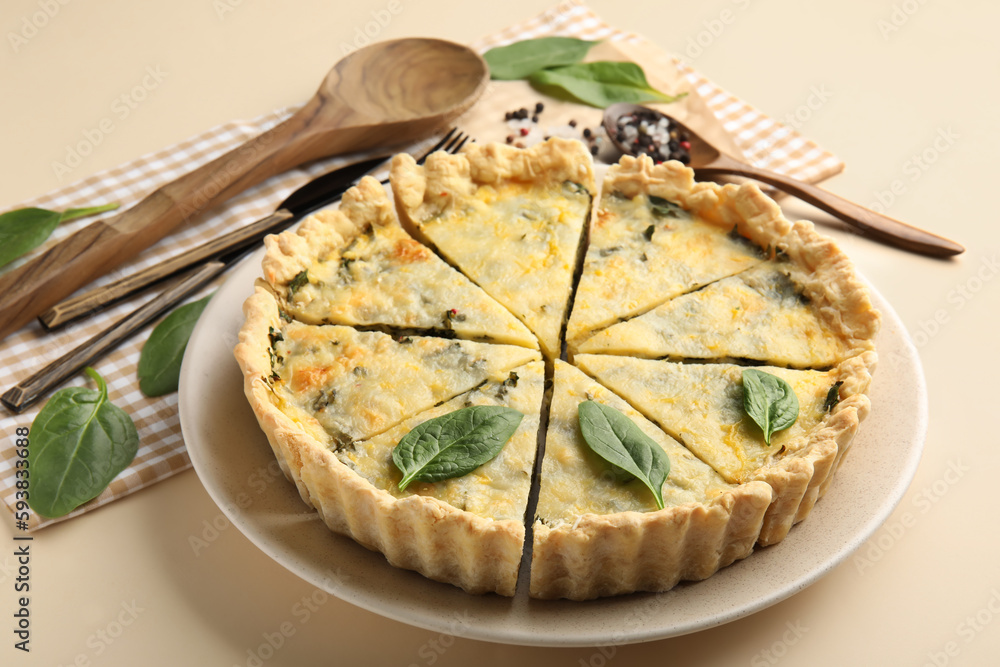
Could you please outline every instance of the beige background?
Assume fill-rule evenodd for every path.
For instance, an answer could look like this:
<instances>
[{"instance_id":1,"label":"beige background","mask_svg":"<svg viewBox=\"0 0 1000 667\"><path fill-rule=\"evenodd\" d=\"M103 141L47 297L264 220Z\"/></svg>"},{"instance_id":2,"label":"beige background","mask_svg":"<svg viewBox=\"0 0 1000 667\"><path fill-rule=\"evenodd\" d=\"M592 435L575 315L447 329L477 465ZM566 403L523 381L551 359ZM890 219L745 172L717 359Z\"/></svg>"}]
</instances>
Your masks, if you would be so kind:
<instances>
[{"instance_id":1,"label":"beige background","mask_svg":"<svg viewBox=\"0 0 1000 667\"><path fill-rule=\"evenodd\" d=\"M749 618L691 636L620 648L609 658L593 649L524 649L445 637L391 621L330 598L304 622L292 609L315 590L282 569L229 526L196 556L188 542L220 513L191 471L97 511L40 532L32 545L32 653L13 650L14 560L11 522L0 522L0 665L244 665L265 634L292 620L297 630L265 665L562 665L599 664L814 665L992 665L1000 654L1000 539L997 527L996 345L1000 314L1000 245L992 168L1000 149L997 128L1000 5L990 2L923 3L913 0L804 3L791 0L672 2L592 0L591 7L608 22L639 33L686 58L707 76L773 116L790 121L849 165L827 187L863 203L888 202L889 214L960 240L970 250L956 261L935 261L894 251L832 230L865 274L895 307L917 343L929 384L931 420L925 452L911 489L887 524L861 551L812 587ZM116 1L5 0L0 8L0 165L0 209L235 118L247 118L307 99L332 63L389 1L269 2L265 0L180 0L158 4ZM551 4L540 0L473 3L439 0L398 0L402 9L378 32L379 39L424 34L466 42L539 12ZM72 146L109 114L116 118L114 130L61 182L52 168ZM151 67L163 77L124 119L118 117L114 101L141 83ZM55 15L15 48L11 40L44 5ZM829 221L806 207L787 202L789 215Z\"/></svg>"}]
</instances>

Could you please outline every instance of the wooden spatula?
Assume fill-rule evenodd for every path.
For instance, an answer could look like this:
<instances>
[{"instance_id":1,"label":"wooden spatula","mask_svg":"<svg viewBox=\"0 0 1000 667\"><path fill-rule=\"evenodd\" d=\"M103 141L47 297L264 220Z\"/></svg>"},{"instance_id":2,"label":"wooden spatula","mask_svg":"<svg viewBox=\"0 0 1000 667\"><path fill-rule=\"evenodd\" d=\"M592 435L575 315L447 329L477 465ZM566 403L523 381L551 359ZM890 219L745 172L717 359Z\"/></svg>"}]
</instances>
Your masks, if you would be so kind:
<instances>
[{"instance_id":1,"label":"wooden spatula","mask_svg":"<svg viewBox=\"0 0 1000 667\"><path fill-rule=\"evenodd\" d=\"M119 215L91 224L0 279L0 340L57 302L216 205L274 175L319 158L386 144L404 143L428 135L469 108L485 88L489 77L487 65L477 54L464 46L436 39L412 38L377 43L348 55L330 71L315 95L291 118L245 144L157 190L130 209Z\"/></svg>"}]
</instances>

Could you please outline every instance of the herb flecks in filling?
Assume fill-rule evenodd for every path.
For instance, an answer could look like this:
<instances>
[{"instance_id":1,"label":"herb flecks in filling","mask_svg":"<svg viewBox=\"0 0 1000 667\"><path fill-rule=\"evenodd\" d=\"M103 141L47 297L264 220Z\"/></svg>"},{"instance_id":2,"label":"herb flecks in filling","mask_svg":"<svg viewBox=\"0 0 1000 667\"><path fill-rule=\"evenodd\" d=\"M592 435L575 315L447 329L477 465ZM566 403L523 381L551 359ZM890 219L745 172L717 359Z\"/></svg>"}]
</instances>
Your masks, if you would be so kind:
<instances>
[{"instance_id":1,"label":"herb flecks in filling","mask_svg":"<svg viewBox=\"0 0 1000 667\"><path fill-rule=\"evenodd\" d=\"M293 295L309 282L308 269L301 271L295 275L288 285L288 290L289 296Z\"/></svg>"}]
</instances>

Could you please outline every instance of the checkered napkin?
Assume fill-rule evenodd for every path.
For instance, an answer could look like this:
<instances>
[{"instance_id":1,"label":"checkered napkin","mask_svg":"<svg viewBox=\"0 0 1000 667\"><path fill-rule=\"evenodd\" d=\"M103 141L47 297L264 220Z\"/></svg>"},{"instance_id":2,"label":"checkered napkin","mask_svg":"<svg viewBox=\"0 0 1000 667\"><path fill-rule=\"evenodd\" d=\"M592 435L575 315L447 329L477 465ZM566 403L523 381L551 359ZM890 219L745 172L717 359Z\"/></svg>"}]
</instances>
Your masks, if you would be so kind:
<instances>
[{"instance_id":1,"label":"checkered napkin","mask_svg":"<svg viewBox=\"0 0 1000 667\"><path fill-rule=\"evenodd\" d=\"M81 514L191 467L179 426L177 394L148 399L139 391L135 368L148 332L141 333L93 365L107 381L111 401L125 410L135 422L141 443L135 460L99 496L61 519L45 519L32 513L21 529L32 530ZM34 206L57 210L118 201L125 210L162 185L227 152L290 116L296 109L284 109L252 120L223 124L197 136L30 201L21 202L8 208ZM840 171L844 166L837 158L709 81L677 58L665 57L661 62L672 63L706 104L739 149L757 165L815 183ZM342 157L291 170L235 197L191 227L175 233L110 274L94 282L95 287L160 262L272 212L283 198L305 182L348 161ZM152 290L56 333L46 333L36 321L0 343L0 389L5 390L139 307L158 290ZM508 28L471 45L479 51L518 40L549 35L563 35L656 49L642 37L608 26L579 0L568 0L532 19ZM29 427L37 412L37 407L15 417L0 409L0 496L13 513L17 501L15 432L18 427ZM471 112L489 118L502 118L501 100L487 95ZM48 243L55 243L94 221L95 217L68 223L57 229ZM67 384L81 386L90 381L81 374ZM191 300L215 289L218 282Z\"/></svg>"}]
</instances>

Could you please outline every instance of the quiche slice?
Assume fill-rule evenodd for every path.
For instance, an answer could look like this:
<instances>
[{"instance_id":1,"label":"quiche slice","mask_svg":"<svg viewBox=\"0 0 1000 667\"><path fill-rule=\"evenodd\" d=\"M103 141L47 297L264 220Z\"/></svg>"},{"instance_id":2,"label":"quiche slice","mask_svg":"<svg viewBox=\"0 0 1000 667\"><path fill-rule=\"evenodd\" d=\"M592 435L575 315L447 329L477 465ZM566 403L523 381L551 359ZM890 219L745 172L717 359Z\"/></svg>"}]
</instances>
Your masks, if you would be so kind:
<instances>
[{"instance_id":1,"label":"quiche slice","mask_svg":"<svg viewBox=\"0 0 1000 667\"><path fill-rule=\"evenodd\" d=\"M610 168L603 182L601 198L590 227L588 248L566 335L571 350L594 332L647 311L669 299L753 266L763 259L761 249L713 217L701 215L698 210L700 190L695 184L692 171L675 162L668 162L654 170L643 169L643 163L629 158Z\"/></svg>"},{"instance_id":2,"label":"quiche slice","mask_svg":"<svg viewBox=\"0 0 1000 667\"><path fill-rule=\"evenodd\" d=\"M400 225L386 191L374 178L366 177L344 194L339 210L324 210L306 219L297 229L265 238L267 249L262 265L265 282L278 299L282 310L296 320L311 324L334 324L434 332L438 334L538 348L536 339L520 321L468 279L406 233Z\"/></svg>"},{"instance_id":3,"label":"quiche slice","mask_svg":"<svg viewBox=\"0 0 1000 667\"><path fill-rule=\"evenodd\" d=\"M730 482L736 484L757 480L768 482L774 490L775 501L767 515L760 542L767 545L781 539L793 523L804 518L830 478L860 423L871 408L866 393L875 363L875 354L867 352L843 362L829 371L798 370L765 366L757 368L789 383L800 403L798 417L791 427L774 433L768 446L759 427L743 411L743 366L722 363L696 364L603 355L576 355L575 362L581 369L622 396Z\"/></svg>"},{"instance_id":4,"label":"quiche slice","mask_svg":"<svg viewBox=\"0 0 1000 667\"><path fill-rule=\"evenodd\" d=\"M394 156L391 169L391 182L401 222L419 239L425 241L521 320L536 336L546 358L557 358L561 352L561 335L567 311L584 230L595 188L590 154L579 141L554 138L524 150L501 144L470 144L459 154L434 153L420 167L408 154Z\"/></svg>"},{"instance_id":5,"label":"quiche slice","mask_svg":"<svg viewBox=\"0 0 1000 667\"><path fill-rule=\"evenodd\" d=\"M800 368L830 367L867 349L871 341L854 338L843 313L827 308L816 308L800 286L810 281L801 268L790 262L767 261L745 271L669 301L638 317L612 326L591 337L579 346L579 352L616 354L649 358L708 359L747 359Z\"/></svg>"},{"instance_id":6,"label":"quiche slice","mask_svg":"<svg viewBox=\"0 0 1000 667\"><path fill-rule=\"evenodd\" d=\"M248 319L263 336L242 351L244 373L252 373L250 379L265 383L267 391L261 398L296 421L315 438L334 450L382 432L407 418L466 391L492 377L539 358L539 352L525 348L435 337L409 336L396 338L383 333L336 325L312 325L281 319L275 297L260 287L244 307Z\"/></svg>"},{"instance_id":7,"label":"quiche slice","mask_svg":"<svg viewBox=\"0 0 1000 667\"><path fill-rule=\"evenodd\" d=\"M612 392L569 364L557 360L533 532L530 592L533 597L583 599L636 591L660 591L672 588L680 579L700 580L751 552L771 497L770 487L758 481L735 487ZM649 490L637 480L622 481L607 463L590 449L579 430L578 405L589 399L618 409L665 450L670 462L670 472L662 488L665 508L659 511Z\"/></svg>"},{"instance_id":8,"label":"quiche slice","mask_svg":"<svg viewBox=\"0 0 1000 667\"><path fill-rule=\"evenodd\" d=\"M315 508L332 531L348 535L367 548L383 552L391 563L478 593L492 591L511 596L523 542L523 520L511 518L532 459L540 391L540 354L525 348L429 338L398 342L383 333L353 331L339 326L315 326L280 320L275 298L262 287L243 305L246 318L235 353L244 374L244 391L284 473L295 484L305 503ZM389 446L389 440L377 440L377 433L465 392L461 401L506 401L527 411L512 450L483 467L502 471L489 493L507 496L507 509L491 508L479 513L461 509L447 500L460 498L454 489L441 491L445 501L415 485L416 493L393 495L386 473L375 473L375 461L364 468L372 479L384 481L382 489L350 465L350 452ZM330 403L309 403L308 396L329 396L305 385L295 392L296 374L301 382L322 381L324 389L340 388L350 394L337 394ZM332 436L323 426L347 427L356 439L348 441L344 429ZM341 419L323 417L331 408L342 415ZM479 482L489 480L489 473L479 471ZM474 486L481 493L488 484Z\"/></svg>"},{"instance_id":9,"label":"quiche slice","mask_svg":"<svg viewBox=\"0 0 1000 667\"><path fill-rule=\"evenodd\" d=\"M406 562L413 545L428 542L422 549L432 553L436 547L446 552L443 558L429 559L416 568L427 576L448 581L456 562L472 590L492 590L504 595L513 595L524 541L524 520L536 450L544 381L544 364L539 360L492 377L473 390L410 418L377 436L340 449L336 453L338 459L376 488L398 499L426 503L449 514L458 511L472 515L469 521L490 525L490 543L488 558L480 548L469 550L463 545L435 544L434 535L424 526L402 524L395 527L398 533L392 542L383 541L383 553L391 563ZM481 405L505 406L520 411L524 416L518 428L497 457L467 475L431 483L413 482L402 491L397 487L402 475L392 461L392 450L409 431L423 422L466 407ZM358 534L367 530L366 542L378 542L371 521L353 527Z\"/></svg>"}]
</instances>

